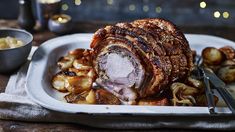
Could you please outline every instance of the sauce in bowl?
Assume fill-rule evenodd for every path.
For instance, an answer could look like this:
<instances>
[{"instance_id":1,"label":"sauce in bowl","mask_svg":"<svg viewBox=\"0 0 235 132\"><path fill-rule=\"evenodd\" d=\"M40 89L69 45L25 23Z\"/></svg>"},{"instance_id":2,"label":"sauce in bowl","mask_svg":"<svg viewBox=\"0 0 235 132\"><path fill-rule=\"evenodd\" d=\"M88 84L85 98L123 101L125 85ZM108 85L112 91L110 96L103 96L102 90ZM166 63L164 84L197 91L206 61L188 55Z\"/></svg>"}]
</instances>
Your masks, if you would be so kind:
<instances>
[{"instance_id":1,"label":"sauce in bowl","mask_svg":"<svg viewBox=\"0 0 235 132\"><path fill-rule=\"evenodd\" d=\"M8 37L4 37L0 38L0 50L5 49L15 48L20 47L24 45L24 42L21 40L14 37L6 36Z\"/></svg>"}]
</instances>

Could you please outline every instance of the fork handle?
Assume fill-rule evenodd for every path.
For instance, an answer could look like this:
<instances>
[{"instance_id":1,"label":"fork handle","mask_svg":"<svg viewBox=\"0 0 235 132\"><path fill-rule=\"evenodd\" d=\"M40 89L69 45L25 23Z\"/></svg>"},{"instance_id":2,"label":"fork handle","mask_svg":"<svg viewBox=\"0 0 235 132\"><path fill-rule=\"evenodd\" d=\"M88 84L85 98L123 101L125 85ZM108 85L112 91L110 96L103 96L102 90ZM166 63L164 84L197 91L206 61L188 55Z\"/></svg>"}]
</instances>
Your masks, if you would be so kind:
<instances>
[{"instance_id":1,"label":"fork handle","mask_svg":"<svg viewBox=\"0 0 235 132\"><path fill-rule=\"evenodd\" d=\"M207 91L205 91L206 95L207 99L208 107L210 113L213 114L216 112L214 110L215 106L214 95L212 93L209 80L208 78L204 76L204 79L203 80L206 87L206 89L205 90Z\"/></svg>"}]
</instances>

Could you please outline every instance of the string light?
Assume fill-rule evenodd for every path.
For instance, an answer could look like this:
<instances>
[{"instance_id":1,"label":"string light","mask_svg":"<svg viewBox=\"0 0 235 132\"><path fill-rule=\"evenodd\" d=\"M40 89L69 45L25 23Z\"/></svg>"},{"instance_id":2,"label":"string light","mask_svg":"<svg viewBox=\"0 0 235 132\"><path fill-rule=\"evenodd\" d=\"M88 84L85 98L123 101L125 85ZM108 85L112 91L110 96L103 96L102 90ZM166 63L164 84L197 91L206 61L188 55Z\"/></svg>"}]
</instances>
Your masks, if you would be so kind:
<instances>
[{"instance_id":1,"label":"string light","mask_svg":"<svg viewBox=\"0 0 235 132\"><path fill-rule=\"evenodd\" d=\"M221 14L220 13L219 11L215 11L214 13L214 17L217 18L219 18Z\"/></svg>"},{"instance_id":2,"label":"string light","mask_svg":"<svg viewBox=\"0 0 235 132\"><path fill-rule=\"evenodd\" d=\"M66 11L67 9L68 11L68 7L69 8L67 4L63 4L62 6L62 10Z\"/></svg>"},{"instance_id":3,"label":"string light","mask_svg":"<svg viewBox=\"0 0 235 132\"><path fill-rule=\"evenodd\" d=\"M200 2L200 7L202 8L206 8L207 5L205 1L201 1L203 2Z\"/></svg>"},{"instance_id":4,"label":"string light","mask_svg":"<svg viewBox=\"0 0 235 132\"><path fill-rule=\"evenodd\" d=\"M146 12L150 11L149 10L149 9L148 5L144 5L143 7L143 11Z\"/></svg>"},{"instance_id":5,"label":"string light","mask_svg":"<svg viewBox=\"0 0 235 132\"><path fill-rule=\"evenodd\" d=\"M136 5L133 4L129 5L129 9L130 11L134 11L136 7L134 6Z\"/></svg>"},{"instance_id":6,"label":"string light","mask_svg":"<svg viewBox=\"0 0 235 132\"><path fill-rule=\"evenodd\" d=\"M75 0L75 5L81 5L82 1L80 0Z\"/></svg>"},{"instance_id":7,"label":"string light","mask_svg":"<svg viewBox=\"0 0 235 132\"><path fill-rule=\"evenodd\" d=\"M223 18L228 19L230 14L228 13L230 12L223 12Z\"/></svg>"},{"instance_id":8,"label":"string light","mask_svg":"<svg viewBox=\"0 0 235 132\"><path fill-rule=\"evenodd\" d=\"M113 4L113 0L107 0L107 4L112 5Z\"/></svg>"},{"instance_id":9,"label":"string light","mask_svg":"<svg viewBox=\"0 0 235 132\"><path fill-rule=\"evenodd\" d=\"M158 7L155 8L156 13L161 13L162 12L162 8L158 6Z\"/></svg>"}]
</instances>

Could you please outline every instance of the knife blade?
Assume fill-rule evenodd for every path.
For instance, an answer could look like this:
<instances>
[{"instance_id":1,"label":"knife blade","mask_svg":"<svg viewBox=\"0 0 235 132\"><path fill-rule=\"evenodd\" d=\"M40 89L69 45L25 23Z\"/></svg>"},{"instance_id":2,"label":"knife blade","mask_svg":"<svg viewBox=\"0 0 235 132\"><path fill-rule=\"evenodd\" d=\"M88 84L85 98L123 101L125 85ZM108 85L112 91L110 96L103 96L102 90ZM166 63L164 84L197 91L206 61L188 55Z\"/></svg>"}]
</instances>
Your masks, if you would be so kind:
<instances>
[{"instance_id":1,"label":"knife blade","mask_svg":"<svg viewBox=\"0 0 235 132\"><path fill-rule=\"evenodd\" d=\"M235 100L229 92L228 92L226 84L218 77L217 76L216 74L209 69L207 68L203 68L206 76L208 77L210 81L213 85L215 89L219 92L221 96L224 100L227 105L233 114L235 114Z\"/></svg>"}]
</instances>

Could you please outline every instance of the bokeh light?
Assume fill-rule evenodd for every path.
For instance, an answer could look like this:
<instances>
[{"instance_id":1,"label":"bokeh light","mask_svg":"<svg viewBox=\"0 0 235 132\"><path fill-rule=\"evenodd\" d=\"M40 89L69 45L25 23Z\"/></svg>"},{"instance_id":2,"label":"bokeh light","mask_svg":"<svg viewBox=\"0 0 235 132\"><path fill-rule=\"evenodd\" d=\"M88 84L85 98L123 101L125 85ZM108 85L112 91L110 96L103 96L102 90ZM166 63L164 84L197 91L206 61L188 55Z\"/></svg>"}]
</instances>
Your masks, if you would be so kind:
<instances>
[{"instance_id":1,"label":"bokeh light","mask_svg":"<svg viewBox=\"0 0 235 132\"><path fill-rule=\"evenodd\" d=\"M81 5L81 0L75 0L75 5Z\"/></svg>"},{"instance_id":2,"label":"bokeh light","mask_svg":"<svg viewBox=\"0 0 235 132\"><path fill-rule=\"evenodd\" d=\"M130 11L134 11L136 8L134 4L130 4L132 5L129 5L129 9Z\"/></svg>"},{"instance_id":3,"label":"bokeh light","mask_svg":"<svg viewBox=\"0 0 235 132\"><path fill-rule=\"evenodd\" d=\"M207 5L205 1L201 1L203 2L200 2L200 7L202 8L206 8Z\"/></svg>"},{"instance_id":4,"label":"bokeh light","mask_svg":"<svg viewBox=\"0 0 235 132\"><path fill-rule=\"evenodd\" d=\"M67 4L63 4L61 8L63 8L61 9L65 11L68 10L69 6Z\"/></svg>"},{"instance_id":5,"label":"bokeh light","mask_svg":"<svg viewBox=\"0 0 235 132\"><path fill-rule=\"evenodd\" d=\"M155 8L155 12L157 13L161 13L162 12L162 8L158 6Z\"/></svg>"},{"instance_id":6,"label":"bokeh light","mask_svg":"<svg viewBox=\"0 0 235 132\"><path fill-rule=\"evenodd\" d=\"M219 18L221 14L220 13L219 11L215 11L214 13L214 17L217 18Z\"/></svg>"},{"instance_id":7,"label":"bokeh light","mask_svg":"<svg viewBox=\"0 0 235 132\"><path fill-rule=\"evenodd\" d=\"M223 12L223 18L228 19L230 15L229 12Z\"/></svg>"}]
</instances>

